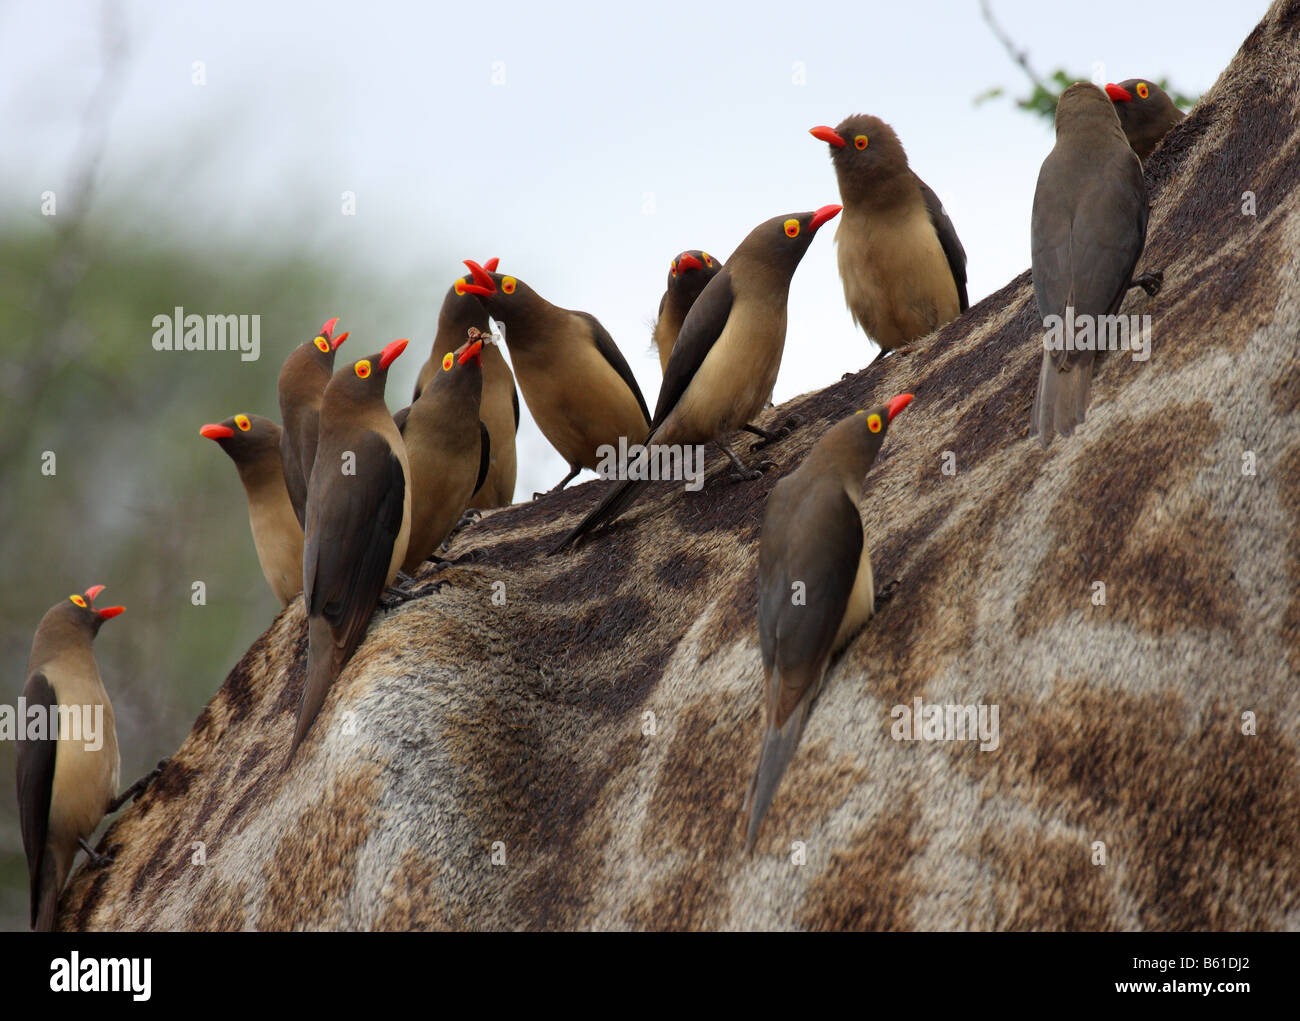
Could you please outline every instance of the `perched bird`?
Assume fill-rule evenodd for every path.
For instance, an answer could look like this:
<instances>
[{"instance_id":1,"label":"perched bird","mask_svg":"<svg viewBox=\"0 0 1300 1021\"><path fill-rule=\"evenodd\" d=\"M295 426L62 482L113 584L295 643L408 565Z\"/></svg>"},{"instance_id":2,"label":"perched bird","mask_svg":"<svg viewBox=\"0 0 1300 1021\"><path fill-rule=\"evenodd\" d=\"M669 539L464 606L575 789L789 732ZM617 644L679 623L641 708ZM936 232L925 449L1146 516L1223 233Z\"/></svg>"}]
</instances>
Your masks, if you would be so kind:
<instances>
[{"instance_id":1,"label":"perched bird","mask_svg":"<svg viewBox=\"0 0 1300 1021\"><path fill-rule=\"evenodd\" d=\"M282 421L281 454L286 487L300 525L304 523L308 484L317 449L319 412L323 392L332 375L336 350L346 340L348 332L333 338L336 317L327 321L312 341L302 343L288 355L279 373L278 390Z\"/></svg>"},{"instance_id":2,"label":"perched bird","mask_svg":"<svg viewBox=\"0 0 1300 1021\"><path fill-rule=\"evenodd\" d=\"M51 931L56 918L59 896L80 846L97 862L104 860L86 842L105 814L116 810L124 799L117 798L120 764L113 709L94 658L92 643L104 621L124 612L121 606L94 609L93 601L105 586L97 585L54 606L42 618L34 638L23 696L30 715L35 706L48 713L47 722L36 735L29 717L27 737L19 740L16 751L17 790L21 831L29 869L32 927L39 931ZM66 707L69 732L64 732L57 706ZM73 706L80 714L80 734L72 720Z\"/></svg>"},{"instance_id":3,"label":"perched bird","mask_svg":"<svg viewBox=\"0 0 1300 1021\"><path fill-rule=\"evenodd\" d=\"M1123 131L1140 160L1145 161L1170 129L1184 119L1185 115L1161 87L1147 80L1130 79L1118 84L1107 84L1104 89L1113 104Z\"/></svg>"},{"instance_id":4,"label":"perched bird","mask_svg":"<svg viewBox=\"0 0 1300 1021\"><path fill-rule=\"evenodd\" d=\"M1140 161L1126 139L1113 106L1101 89L1089 83L1075 83L1064 92L1055 111L1056 143L1040 168L1031 217L1032 280L1040 316L1066 316L1070 307L1074 318L1115 314L1130 286L1141 285L1154 294L1150 285L1132 276L1144 246L1148 216L1148 203ZM1045 342L1038 386L1031 414L1030 431L1047 448L1055 432L1068 437L1084 420L1089 398L1095 351L1070 349L1072 344L1051 350Z\"/></svg>"},{"instance_id":5,"label":"perched bird","mask_svg":"<svg viewBox=\"0 0 1300 1021\"><path fill-rule=\"evenodd\" d=\"M428 381L417 400L394 416L407 451L412 489L410 534L403 570L411 575L436 552L443 539L450 533L488 473L491 446L489 432L479 417L484 378L482 363L483 341L476 338L464 344L458 352L444 354L439 375Z\"/></svg>"},{"instance_id":6,"label":"perched bird","mask_svg":"<svg viewBox=\"0 0 1300 1021\"><path fill-rule=\"evenodd\" d=\"M912 394L900 394L883 406L845 418L829 429L797 469L776 484L767 502L760 539L758 616L761 651L766 681L766 724L759 760L746 800L749 813L746 849L752 850L762 820L800 740L812 706L821 689L831 656L845 645L874 612L875 598L871 566L859 508L866 473L872 466L893 418L912 401Z\"/></svg>"},{"instance_id":7,"label":"perched bird","mask_svg":"<svg viewBox=\"0 0 1300 1021\"><path fill-rule=\"evenodd\" d=\"M520 405L513 374L498 346L486 342L481 353L483 389L479 416L489 433L491 453L487 477L469 502L469 507L484 509L507 506L513 501L517 469L516 452L516 436L520 419ZM429 381L440 375L446 354L458 351L465 343L469 328L477 329L485 337L489 330L489 317L482 303L464 289L472 280L466 277L455 281L446 294L439 314L437 331L430 357L420 369L412 400L416 401ZM498 260L494 258L483 265L488 272L495 272Z\"/></svg>"},{"instance_id":8,"label":"perched bird","mask_svg":"<svg viewBox=\"0 0 1300 1021\"><path fill-rule=\"evenodd\" d=\"M839 213L841 206L831 204L814 211L775 217L754 228L696 299L680 330L664 376L647 445L690 445L716 442L744 478L762 473L746 468L723 438L741 426L770 442L775 436L750 424L770 399L782 358L786 332L788 290L793 274L819 228ZM558 552L603 522L610 521L630 505L646 483L643 479L629 478L613 483L601 501L551 552Z\"/></svg>"},{"instance_id":9,"label":"perched bird","mask_svg":"<svg viewBox=\"0 0 1300 1021\"><path fill-rule=\"evenodd\" d=\"M320 406L320 435L308 493L303 564L303 591L308 623L308 663L291 753L298 747L317 714L332 683L362 640L384 588L393 580L405 558L410 532L412 497L411 474L404 443L383 399L388 369L409 343L404 338L335 372L325 389Z\"/></svg>"},{"instance_id":10,"label":"perched bird","mask_svg":"<svg viewBox=\"0 0 1300 1021\"><path fill-rule=\"evenodd\" d=\"M876 117L862 114L849 117L835 128L816 126L809 133L828 144L845 212L836 232L838 266L848 307L856 323L885 351L896 349L935 330L968 309L966 255L952 223L936 194L909 168L907 157L893 128Z\"/></svg>"},{"instance_id":11,"label":"perched bird","mask_svg":"<svg viewBox=\"0 0 1300 1021\"><path fill-rule=\"evenodd\" d=\"M630 367L604 327L589 313L561 309L542 298L530 286L514 277L488 271L472 260L465 260L475 280L464 289L478 296L490 316L505 327L505 340L523 397L543 435L570 465L570 471L550 492L562 489L584 468L595 469L599 461L597 449L603 445L617 446L620 436L629 444L641 443L649 430L649 410Z\"/></svg>"},{"instance_id":12,"label":"perched bird","mask_svg":"<svg viewBox=\"0 0 1300 1021\"><path fill-rule=\"evenodd\" d=\"M302 589L303 530L289 498L282 466L281 427L263 416L238 414L217 424L205 424L199 431L202 436L216 441L235 464L246 492L251 530L259 562L269 587L283 605L287 605Z\"/></svg>"},{"instance_id":13,"label":"perched bird","mask_svg":"<svg viewBox=\"0 0 1300 1021\"><path fill-rule=\"evenodd\" d=\"M722 263L702 250L689 250L681 253L671 261L665 292L659 304L653 335L661 363L661 371L666 371L670 354L686 315L706 285L722 267Z\"/></svg>"}]
</instances>

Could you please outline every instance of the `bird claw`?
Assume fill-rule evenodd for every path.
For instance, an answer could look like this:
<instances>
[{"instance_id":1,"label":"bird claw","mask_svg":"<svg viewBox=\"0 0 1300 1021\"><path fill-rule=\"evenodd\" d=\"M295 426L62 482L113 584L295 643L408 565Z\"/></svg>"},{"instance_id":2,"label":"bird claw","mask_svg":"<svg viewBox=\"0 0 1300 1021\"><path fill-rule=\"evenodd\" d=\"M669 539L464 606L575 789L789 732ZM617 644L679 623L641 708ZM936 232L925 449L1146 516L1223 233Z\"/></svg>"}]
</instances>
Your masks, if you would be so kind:
<instances>
[{"instance_id":1,"label":"bird claw","mask_svg":"<svg viewBox=\"0 0 1300 1021\"><path fill-rule=\"evenodd\" d=\"M92 867L101 868L113 863L114 859L111 855L104 855L99 853L93 848L88 843L84 838L80 838L79 841L81 847L85 852Z\"/></svg>"},{"instance_id":2,"label":"bird claw","mask_svg":"<svg viewBox=\"0 0 1300 1021\"><path fill-rule=\"evenodd\" d=\"M1163 271L1154 271L1139 275L1132 280L1130 287L1141 287L1148 297L1154 297L1159 293L1163 285Z\"/></svg>"},{"instance_id":3,"label":"bird claw","mask_svg":"<svg viewBox=\"0 0 1300 1021\"><path fill-rule=\"evenodd\" d=\"M730 472L730 477L737 481L751 481L761 478L766 471L776 467L776 463L768 459L763 459L750 466L739 467L733 466Z\"/></svg>"},{"instance_id":4,"label":"bird claw","mask_svg":"<svg viewBox=\"0 0 1300 1021\"><path fill-rule=\"evenodd\" d=\"M437 592L449 582L443 580L432 581L409 589L400 589L389 586L386 590L386 595L380 597L380 606L386 611L390 611L410 601L428 596Z\"/></svg>"},{"instance_id":5,"label":"bird claw","mask_svg":"<svg viewBox=\"0 0 1300 1021\"><path fill-rule=\"evenodd\" d=\"M875 596L873 612L878 612L884 603L892 599L896 592L900 583L898 579L893 579L876 592Z\"/></svg>"},{"instance_id":6,"label":"bird claw","mask_svg":"<svg viewBox=\"0 0 1300 1021\"><path fill-rule=\"evenodd\" d=\"M777 442L791 434L801 424L798 418L794 416L790 416L775 429L767 433L751 446L750 451L756 451Z\"/></svg>"}]
</instances>

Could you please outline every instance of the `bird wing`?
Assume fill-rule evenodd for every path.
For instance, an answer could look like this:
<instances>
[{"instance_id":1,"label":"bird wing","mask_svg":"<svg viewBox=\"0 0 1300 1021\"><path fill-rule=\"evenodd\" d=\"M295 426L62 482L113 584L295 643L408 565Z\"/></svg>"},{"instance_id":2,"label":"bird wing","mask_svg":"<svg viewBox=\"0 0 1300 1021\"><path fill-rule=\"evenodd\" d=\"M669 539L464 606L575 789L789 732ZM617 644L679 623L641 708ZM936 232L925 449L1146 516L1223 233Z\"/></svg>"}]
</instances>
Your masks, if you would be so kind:
<instances>
[{"instance_id":1,"label":"bird wing","mask_svg":"<svg viewBox=\"0 0 1300 1021\"><path fill-rule=\"evenodd\" d=\"M967 257L953 224L936 193L913 172L914 177L921 190L930 217L951 270L958 293L961 311L966 312L969 307L966 264Z\"/></svg>"},{"instance_id":2,"label":"bird wing","mask_svg":"<svg viewBox=\"0 0 1300 1021\"><path fill-rule=\"evenodd\" d=\"M773 680L768 694L769 726L781 727L808 692L820 681L852 592L863 548L863 533L860 513L836 479L807 482L792 476L780 482L769 503L760 543L759 596L760 647ZM795 600L797 582L802 582L802 604Z\"/></svg>"},{"instance_id":3,"label":"bird wing","mask_svg":"<svg viewBox=\"0 0 1300 1021\"><path fill-rule=\"evenodd\" d=\"M40 870L47 838L57 746L57 734L47 734L45 739L28 738L18 742L16 750L16 771L21 833L28 864L31 895L31 925L35 928L39 906ZM57 705L57 698L53 687L42 672L36 671L28 678L24 690L24 698L28 707L36 705L53 708ZM57 728L57 714L50 715Z\"/></svg>"},{"instance_id":4,"label":"bird wing","mask_svg":"<svg viewBox=\"0 0 1300 1021\"><path fill-rule=\"evenodd\" d=\"M710 280L687 314L680 329L666 367L652 424L652 431L660 426L679 401L725 327L735 301L729 267L724 267Z\"/></svg>"},{"instance_id":5,"label":"bird wing","mask_svg":"<svg viewBox=\"0 0 1300 1021\"><path fill-rule=\"evenodd\" d=\"M490 456L491 448L489 432L481 419L479 423L481 444L479 470L473 492L477 493L481 488L487 476L490 466Z\"/></svg>"},{"instance_id":6,"label":"bird wing","mask_svg":"<svg viewBox=\"0 0 1300 1021\"><path fill-rule=\"evenodd\" d=\"M1145 241L1148 211L1140 162L1126 143L1121 150L1117 145L1107 161L1094 163L1083 173L1076 153L1055 148L1043 165L1035 195L1031 225L1033 285L1041 316L1064 315L1067 306L1073 306L1076 315L1113 314L1122 302ZM1093 357L1089 351L1053 352L1058 369Z\"/></svg>"},{"instance_id":7,"label":"bird wing","mask_svg":"<svg viewBox=\"0 0 1300 1021\"><path fill-rule=\"evenodd\" d=\"M520 403L517 388L512 384L512 403L514 416L515 430L517 435L520 420Z\"/></svg>"},{"instance_id":8,"label":"bird wing","mask_svg":"<svg viewBox=\"0 0 1300 1021\"><path fill-rule=\"evenodd\" d=\"M629 387L636 399L641 411L648 423L649 411L643 395L629 365L609 334L598 320L588 312L575 312L590 324L592 335L599 352Z\"/></svg>"},{"instance_id":9,"label":"bird wing","mask_svg":"<svg viewBox=\"0 0 1300 1021\"><path fill-rule=\"evenodd\" d=\"M411 409L411 404L397 411L392 416L400 434L404 437L405 426L409 417Z\"/></svg>"},{"instance_id":10,"label":"bird wing","mask_svg":"<svg viewBox=\"0 0 1300 1021\"><path fill-rule=\"evenodd\" d=\"M402 527L405 496L405 479L400 461L383 436L367 429L354 445L356 475L313 478L308 506L307 539L304 551L304 595L308 616L323 616L331 626L345 661L361 641L386 582L394 546ZM318 496L329 488L324 508Z\"/></svg>"}]
</instances>

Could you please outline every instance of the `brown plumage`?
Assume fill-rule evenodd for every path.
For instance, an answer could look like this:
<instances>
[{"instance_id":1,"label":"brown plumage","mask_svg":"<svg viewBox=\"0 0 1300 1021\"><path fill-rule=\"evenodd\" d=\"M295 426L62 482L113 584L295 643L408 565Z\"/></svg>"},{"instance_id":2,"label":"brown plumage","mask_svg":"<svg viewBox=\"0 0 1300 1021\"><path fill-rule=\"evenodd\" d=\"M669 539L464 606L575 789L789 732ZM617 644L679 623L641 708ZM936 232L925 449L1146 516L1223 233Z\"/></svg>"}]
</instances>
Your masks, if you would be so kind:
<instances>
[{"instance_id":1,"label":"brown plumage","mask_svg":"<svg viewBox=\"0 0 1300 1021\"><path fill-rule=\"evenodd\" d=\"M746 847L752 851L761 822L797 747L832 656L845 645L874 612L873 578L859 507L865 476L873 463L892 420L913 398L903 393L882 406L838 422L814 446L800 466L775 486L766 504L759 551L758 623L765 676L766 725L759 759L745 803L749 810Z\"/></svg>"},{"instance_id":2,"label":"brown plumage","mask_svg":"<svg viewBox=\"0 0 1300 1021\"><path fill-rule=\"evenodd\" d=\"M283 428L281 443L282 466L287 490L300 525L304 523L308 486L317 446L319 425L319 410L323 393L332 375L336 349L347 339L348 333L333 337L337 317L326 322L313 340L301 344L288 355L278 376L278 392Z\"/></svg>"},{"instance_id":3,"label":"brown plumage","mask_svg":"<svg viewBox=\"0 0 1300 1021\"><path fill-rule=\"evenodd\" d=\"M793 274L819 228L838 213L841 207L832 204L816 211L771 218L752 230L695 301L680 330L663 379L648 444L691 445L717 442L739 471L751 475L724 441L725 436L753 420L769 401L779 370L785 341L788 291ZM595 508L551 552L559 552L602 523L612 520L632 503L646 482L629 479L613 483Z\"/></svg>"},{"instance_id":4,"label":"brown plumage","mask_svg":"<svg viewBox=\"0 0 1300 1021\"><path fill-rule=\"evenodd\" d=\"M282 466L282 429L274 422L261 416L239 414L216 424L206 424L200 430L201 435L217 442L234 463L246 493L251 531L259 562L268 585L284 606L302 590L303 531L289 497Z\"/></svg>"},{"instance_id":5,"label":"brown plumage","mask_svg":"<svg viewBox=\"0 0 1300 1021\"><path fill-rule=\"evenodd\" d=\"M320 435L308 495L303 564L303 591L308 623L308 663L291 753L301 742L320 709L330 686L364 637L383 590L394 579L406 555L411 521L412 477L404 445L383 398L389 365L407 347L404 339L338 370L325 389L320 409Z\"/></svg>"},{"instance_id":6,"label":"brown plumage","mask_svg":"<svg viewBox=\"0 0 1300 1021\"><path fill-rule=\"evenodd\" d=\"M571 467L569 472L552 491L561 489L584 468L595 469L599 461L597 450L601 445L617 445L620 437L626 437L629 444L643 442L649 428L649 410L630 367L604 327L589 313L562 309L545 300L522 280L492 272L467 259L475 281L464 289L477 296L490 316L502 325L519 387L539 429Z\"/></svg>"},{"instance_id":7,"label":"brown plumage","mask_svg":"<svg viewBox=\"0 0 1300 1021\"><path fill-rule=\"evenodd\" d=\"M665 291L661 299L653 332L653 340L659 355L662 371L666 371L670 355L686 315L706 285L722 268L721 262L702 250L688 250L679 254L671 262Z\"/></svg>"},{"instance_id":8,"label":"brown plumage","mask_svg":"<svg viewBox=\"0 0 1300 1021\"><path fill-rule=\"evenodd\" d=\"M1075 83L1063 93L1056 110L1056 143L1040 169L1031 218L1032 279L1040 317L1065 316L1070 307L1074 317L1115 314L1122 301L1145 243L1148 206L1141 165L1124 134L1113 107L1103 91L1089 83ZM1045 448L1055 433L1068 437L1084 420L1089 400L1095 352L1090 350L1049 350L1045 345L1030 423L1030 436L1037 435Z\"/></svg>"},{"instance_id":9,"label":"brown plumage","mask_svg":"<svg viewBox=\"0 0 1300 1021\"><path fill-rule=\"evenodd\" d=\"M93 600L105 586L99 585L59 602L44 615L35 633L23 695L28 706L102 707L102 731L99 748L87 748L89 734L62 733L57 718L51 723L56 732L19 740L16 751L17 790L20 826L29 869L32 928L50 932L57 916L58 898L80 846L92 853L87 841L105 814L116 808L120 766L113 709L93 655L92 642L103 622L122 612L122 606L94 609Z\"/></svg>"},{"instance_id":10,"label":"brown plumage","mask_svg":"<svg viewBox=\"0 0 1300 1021\"><path fill-rule=\"evenodd\" d=\"M394 416L406 447L412 486L410 537L402 570L412 575L437 549L454 527L488 473L491 452L489 432L479 418L483 382L482 355L484 344L480 338L463 344L459 352L444 354L438 375L427 382L414 403Z\"/></svg>"},{"instance_id":11,"label":"brown plumage","mask_svg":"<svg viewBox=\"0 0 1300 1021\"><path fill-rule=\"evenodd\" d=\"M490 440L490 459L487 477L468 503L471 508L489 509L509 505L513 500L517 471L516 438L520 417L520 405L513 374L497 344L484 344L482 355L482 395L479 417L487 429ZM472 279L465 277L455 281L446 294L439 313L437 331L430 357L420 369L412 400L417 400L424 387L442 372L442 363L446 354L458 351L465 344L470 327L487 336L490 327L487 311L477 298L463 289ZM497 262L495 258L484 264L491 272L496 270Z\"/></svg>"},{"instance_id":12,"label":"brown plumage","mask_svg":"<svg viewBox=\"0 0 1300 1021\"><path fill-rule=\"evenodd\" d=\"M813 136L828 143L845 211L836 232L837 257L847 305L856 323L886 352L932 332L968 308L966 255L953 225L936 194L911 170L901 143L890 125L873 116L858 114L845 119L834 129L821 125L810 130Z\"/></svg>"},{"instance_id":13,"label":"brown plumage","mask_svg":"<svg viewBox=\"0 0 1300 1021\"><path fill-rule=\"evenodd\" d=\"M1122 130L1139 159L1145 161L1171 128L1183 120L1186 116L1161 87L1146 79L1130 79L1118 84L1107 84L1105 90L1114 105Z\"/></svg>"}]
</instances>

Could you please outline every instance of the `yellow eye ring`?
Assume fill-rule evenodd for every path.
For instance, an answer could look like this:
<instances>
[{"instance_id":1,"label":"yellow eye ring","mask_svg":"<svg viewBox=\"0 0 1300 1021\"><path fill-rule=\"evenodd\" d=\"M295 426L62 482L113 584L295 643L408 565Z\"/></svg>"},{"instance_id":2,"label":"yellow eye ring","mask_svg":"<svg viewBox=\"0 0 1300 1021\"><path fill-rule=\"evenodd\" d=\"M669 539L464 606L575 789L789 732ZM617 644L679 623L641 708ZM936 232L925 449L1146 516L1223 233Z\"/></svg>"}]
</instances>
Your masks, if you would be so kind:
<instances>
[{"instance_id":1,"label":"yellow eye ring","mask_svg":"<svg viewBox=\"0 0 1300 1021\"><path fill-rule=\"evenodd\" d=\"M712 268L713 262L712 258L708 253L702 252L702 256L704 264L708 268Z\"/></svg>"},{"instance_id":2,"label":"yellow eye ring","mask_svg":"<svg viewBox=\"0 0 1300 1021\"><path fill-rule=\"evenodd\" d=\"M857 135L854 139L854 145L856 149L860 151L866 149L868 145L868 138L864 135Z\"/></svg>"},{"instance_id":3,"label":"yellow eye ring","mask_svg":"<svg viewBox=\"0 0 1300 1021\"><path fill-rule=\"evenodd\" d=\"M458 278L453 285L454 291L458 296L464 296L466 292L465 292L464 287L468 280L464 278Z\"/></svg>"},{"instance_id":4,"label":"yellow eye ring","mask_svg":"<svg viewBox=\"0 0 1300 1021\"><path fill-rule=\"evenodd\" d=\"M670 263L670 276L674 278L677 274L677 263L675 259Z\"/></svg>"},{"instance_id":5,"label":"yellow eye ring","mask_svg":"<svg viewBox=\"0 0 1300 1021\"><path fill-rule=\"evenodd\" d=\"M792 218L785 221L784 226L784 232L790 238L794 238L798 236L800 232L800 225L797 219Z\"/></svg>"},{"instance_id":6,"label":"yellow eye ring","mask_svg":"<svg viewBox=\"0 0 1300 1021\"><path fill-rule=\"evenodd\" d=\"M322 335L318 335L314 342L316 347L323 353L328 354L331 349L329 341Z\"/></svg>"},{"instance_id":7,"label":"yellow eye ring","mask_svg":"<svg viewBox=\"0 0 1300 1021\"><path fill-rule=\"evenodd\" d=\"M501 283L501 291L506 294L511 294L515 291L517 282L515 278L508 276L502 278Z\"/></svg>"},{"instance_id":8,"label":"yellow eye ring","mask_svg":"<svg viewBox=\"0 0 1300 1021\"><path fill-rule=\"evenodd\" d=\"M443 371L450 371L454 363L454 353L448 352L442 361L442 367Z\"/></svg>"},{"instance_id":9,"label":"yellow eye ring","mask_svg":"<svg viewBox=\"0 0 1300 1021\"><path fill-rule=\"evenodd\" d=\"M873 413L868 416L867 423L869 430L874 433L879 433L882 428L882 424L880 416L877 413Z\"/></svg>"},{"instance_id":10,"label":"yellow eye ring","mask_svg":"<svg viewBox=\"0 0 1300 1021\"><path fill-rule=\"evenodd\" d=\"M1140 82L1136 87L1136 91L1140 99L1144 99L1148 98L1149 92L1149 88L1145 82Z\"/></svg>"},{"instance_id":11,"label":"yellow eye ring","mask_svg":"<svg viewBox=\"0 0 1300 1021\"><path fill-rule=\"evenodd\" d=\"M85 600L81 595L74 594L69 597L73 603L82 608L86 608L87 604Z\"/></svg>"},{"instance_id":12,"label":"yellow eye ring","mask_svg":"<svg viewBox=\"0 0 1300 1021\"><path fill-rule=\"evenodd\" d=\"M357 377L364 379L368 378L371 373L371 362L367 359L363 359L354 364L354 370Z\"/></svg>"},{"instance_id":13,"label":"yellow eye ring","mask_svg":"<svg viewBox=\"0 0 1300 1021\"><path fill-rule=\"evenodd\" d=\"M247 415L240 414L235 416L235 423L240 430L246 432L251 429L251 422Z\"/></svg>"}]
</instances>

